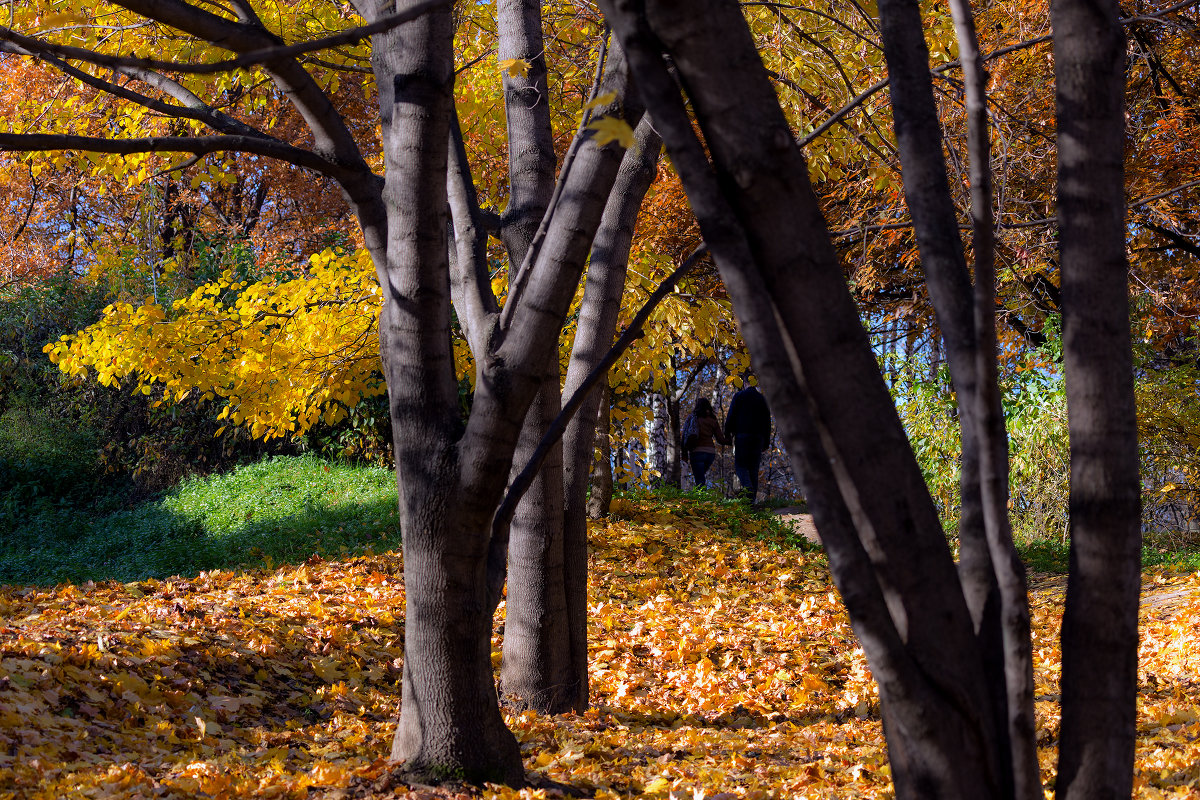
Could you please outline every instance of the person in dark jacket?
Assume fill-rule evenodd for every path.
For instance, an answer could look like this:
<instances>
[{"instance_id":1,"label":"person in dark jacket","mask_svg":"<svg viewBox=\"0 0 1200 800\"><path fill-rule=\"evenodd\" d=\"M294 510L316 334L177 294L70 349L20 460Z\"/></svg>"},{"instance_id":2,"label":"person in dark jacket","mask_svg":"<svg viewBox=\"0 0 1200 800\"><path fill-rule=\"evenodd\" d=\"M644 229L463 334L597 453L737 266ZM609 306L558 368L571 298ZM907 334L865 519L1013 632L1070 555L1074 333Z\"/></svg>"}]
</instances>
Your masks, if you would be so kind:
<instances>
[{"instance_id":1,"label":"person in dark jacket","mask_svg":"<svg viewBox=\"0 0 1200 800\"><path fill-rule=\"evenodd\" d=\"M754 503L757 497L761 456L769 445L771 437L771 418L765 398L754 386L748 386L734 395L725 424L725 436L733 441L735 473L742 488L740 494Z\"/></svg>"},{"instance_id":2,"label":"person in dark jacket","mask_svg":"<svg viewBox=\"0 0 1200 800\"><path fill-rule=\"evenodd\" d=\"M695 427L695 443L684 442L689 450L689 459L696 487L706 487L706 476L717 455L716 444L728 445L729 441L722 432L720 423L710 401L706 398L699 398L696 403L694 411Z\"/></svg>"}]
</instances>

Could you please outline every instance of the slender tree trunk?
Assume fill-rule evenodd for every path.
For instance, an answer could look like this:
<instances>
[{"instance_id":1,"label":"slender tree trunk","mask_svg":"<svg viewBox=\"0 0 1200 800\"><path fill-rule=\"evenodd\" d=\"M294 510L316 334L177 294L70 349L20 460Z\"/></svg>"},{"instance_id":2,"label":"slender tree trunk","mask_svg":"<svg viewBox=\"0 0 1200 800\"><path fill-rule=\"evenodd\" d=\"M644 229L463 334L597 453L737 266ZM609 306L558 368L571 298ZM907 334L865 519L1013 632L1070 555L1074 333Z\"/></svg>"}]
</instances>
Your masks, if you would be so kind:
<instances>
[{"instance_id":1,"label":"slender tree trunk","mask_svg":"<svg viewBox=\"0 0 1200 800\"><path fill-rule=\"evenodd\" d=\"M590 482L591 490L587 500L586 512L589 519L601 519L608 516L613 493L612 453L610 434L611 389L604 384L602 397L596 420L596 445L590 473Z\"/></svg>"},{"instance_id":2,"label":"slender tree trunk","mask_svg":"<svg viewBox=\"0 0 1200 800\"><path fill-rule=\"evenodd\" d=\"M503 672L503 689L521 704L549 714L586 707L586 525L581 548L578 533L572 530L569 541L564 528L565 491L562 450L556 447L555 456L543 463L538 481L539 499L533 502L521 501L509 537L494 537L491 560L501 563L507 547L510 573ZM542 240L537 258L582 264L607 209L607 203L625 156L614 146L598 147L586 139L578 141L573 159L564 168L566 184L551 212L560 220L559 235ZM532 410L524 419L522 437L528 446L513 463L514 477L523 467L560 407L557 364L552 377L542 380L542 407L553 413L535 414ZM627 67L618 47L612 49L606 62L601 88L616 98L601 112L616 113L619 107L631 124L641 118L641 104L627 90ZM513 294L519 296L532 265L524 264ZM515 581L532 582L534 591L513 585ZM509 631L516 635L511 653L507 639ZM514 559L525 560L518 568Z\"/></svg>"},{"instance_id":3,"label":"slender tree trunk","mask_svg":"<svg viewBox=\"0 0 1200 800\"><path fill-rule=\"evenodd\" d=\"M992 636L980 640L987 664L1003 663L1003 678L991 680L998 713L1007 716L1008 736L1002 757L1011 764L1011 793L1018 800L1034 800L1043 796L1036 744L1031 629L1025 568L1014 547L1008 511L1008 441L998 381L995 307L994 218L992 210L992 177L986 88L988 77L983 68L970 0L950 0L962 65L968 117L968 143L975 267L974 324L977 341L975 359L978 391L974 398L979 454L979 490L984 529L995 578L989 582L999 597L999 642ZM999 659L995 653L996 645L1002 646Z\"/></svg>"},{"instance_id":4,"label":"slender tree trunk","mask_svg":"<svg viewBox=\"0 0 1200 800\"><path fill-rule=\"evenodd\" d=\"M668 450L670 434L670 423L666 395L651 389L650 394L651 425L648 441L648 450L647 465L654 475L654 483L659 486L665 485L668 479L670 454Z\"/></svg>"},{"instance_id":5,"label":"slender tree trunk","mask_svg":"<svg viewBox=\"0 0 1200 800\"><path fill-rule=\"evenodd\" d=\"M1140 572L1140 492L1129 319L1123 167L1124 127L1124 39L1116 0L1054 0L1051 5L1057 90L1058 200L1063 306L1063 335L1071 461L1070 512L1070 569L1062 632L1062 717L1057 796L1071 800L1129 798L1134 756Z\"/></svg>"},{"instance_id":6,"label":"slender tree trunk","mask_svg":"<svg viewBox=\"0 0 1200 800\"><path fill-rule=\"evenodd\" d=\"M666 465L664 475L664 483L676 489L682 489L681 449L680 444L681 423L680 414L680 392L671 385L664 396L666 408L666 441L665 445L666 453ZM677 358L673 354L672 359L672 376L677 379L678 373L676 368ZM672 384L678 382L672 379Z\"/></svg>"},{"instance_id":7,"label":"slender tree trunk","mask_svg":"<svg viewBox=\"0 0 1200 800\"><path fill-rule=\"evenodd\" d=\"M573 667L564 565L562 444L555 444L530 488L523 495L511 524L501 689L520 708L527 707L553 714L575 707L577 676ZM514 460L514 470L522 469L540 442L544 431L560 410L558 364L555 358L524 423Z\"/></svg>"},{"instance_id":8,"label":"slender tree trunk","mask_svg":"<svg viewBox=\"0 0 1200 800\"><path fill-rule=\"evenodd\" d=\"M608 415L611 393L606 380L593 389L570 423L563 437L563 480L564 502L562 519L565 567L564 574L572 683L564 698L565 706L581 711L588 706L587 643L587 519L606 515L612 492L611 468L609 464ZM638 211L653 179L662 143L647 117L636 128L634 145L626 151L594 241L576 335L563 388L563 397L569 397L605 355L613 343L624 287L630 247ZM589 472L592 465L597 435L603 454L601 479L593 483L591 500L587 496Z\"/></svg>"}]
</instances>

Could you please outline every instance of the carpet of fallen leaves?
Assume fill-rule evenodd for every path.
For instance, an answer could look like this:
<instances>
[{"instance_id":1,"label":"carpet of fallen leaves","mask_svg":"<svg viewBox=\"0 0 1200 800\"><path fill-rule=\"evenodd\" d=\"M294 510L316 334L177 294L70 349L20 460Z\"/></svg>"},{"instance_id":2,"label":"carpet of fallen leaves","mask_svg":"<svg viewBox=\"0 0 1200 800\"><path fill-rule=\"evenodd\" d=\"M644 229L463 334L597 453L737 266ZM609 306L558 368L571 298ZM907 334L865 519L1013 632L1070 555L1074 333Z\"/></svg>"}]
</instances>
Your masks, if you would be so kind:
<instances>
[{"instance_id":1,"label":"carpet of fallen leaves","mask_svg":"<svg viewBox=\"0 0 1200 800\"><path fill-rule=\"evenodd\" d=\"M385 554L244 573L213 571L195 578L46 588L0 588L0 798L328 798L376 796L399 703L403 593L398 555ZM592 528L592 709L581 715L546 717L526 712L508 719L522 746L528 772L543 788L484 788L486 798L561 796L555 782L597 799L634 796L682 799L889 797L891 789L874 685L819 554L776 545L745 524L737 534L686 512L620 501L613 520ZM1147 575L1140 673L1136 797L1200 796L1200 576ZM1057 731L1057 633L1061 615L1062 579L1048 579L1033 585L1039 738L1045 777L1052 781ZM385 792L416 797L467 797L469 790L408 787Z\"/></svg>"}]
</instances>

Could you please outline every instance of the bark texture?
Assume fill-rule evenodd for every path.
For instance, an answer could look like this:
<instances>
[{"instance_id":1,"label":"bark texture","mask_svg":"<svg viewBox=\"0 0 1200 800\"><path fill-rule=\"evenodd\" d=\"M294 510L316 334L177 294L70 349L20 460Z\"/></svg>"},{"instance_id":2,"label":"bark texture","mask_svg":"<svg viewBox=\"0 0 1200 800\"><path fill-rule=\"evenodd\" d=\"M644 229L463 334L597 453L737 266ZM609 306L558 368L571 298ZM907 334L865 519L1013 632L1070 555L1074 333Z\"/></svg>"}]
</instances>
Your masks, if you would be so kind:
<instances>
[{"instance_id":1,"label":"bark texture","mask_svg":"<svg viewBox=\"0 0 1200 800\"><path fill-rule=\"evenodd\" d=\"M391 755L413 773L437 779L456 777L473 781L523 782L523 772L518 745L500 717L491 669L485 573L489 516L485 503L454 503L462 472L454 442L461 434L450 344L450 299L446 205L446 183L453 97L452 22L449 9L433 12L377 39L372 62L379 82L384 152L389 177L384 194L388 218L386 257L378 272L385 299L379 326L382 359L389 390L405 561L406 613L402 711Z\"/></svg>"},{"instance_id":2,"label":"bark texture","mask_svg":"<svg viewBox=\"0 0 1200 800\"><path fill-rule=\"evenodd\" d=\"M1069 800L1127 798L1132 790L1140 572L1140 493L1128 304L1128 278L1125 244L1123 161L1124 127L1124 41L1116 0L1053 0L1051 7L1057 89L1058 197L1063 306L1063 337L1071 463L1070 508L1071 540L1070 569L1062 632L1062 717L1057 796Z\"/></svg>"},{"instance_id":3,"label":"bark texture","mask_svg":"<svg viewBox=\"0 0 1200 800\"><path fill-rule=\"evenodd\" d=\"M608 516L613 494L612 450L610 432L611 389L606 385L601 387L603 392L597 416L595 429L596 441L595 453L590 472L590 491L587 498L586 512L588 519L602 519Z\"/></svg>"}]
</instances>

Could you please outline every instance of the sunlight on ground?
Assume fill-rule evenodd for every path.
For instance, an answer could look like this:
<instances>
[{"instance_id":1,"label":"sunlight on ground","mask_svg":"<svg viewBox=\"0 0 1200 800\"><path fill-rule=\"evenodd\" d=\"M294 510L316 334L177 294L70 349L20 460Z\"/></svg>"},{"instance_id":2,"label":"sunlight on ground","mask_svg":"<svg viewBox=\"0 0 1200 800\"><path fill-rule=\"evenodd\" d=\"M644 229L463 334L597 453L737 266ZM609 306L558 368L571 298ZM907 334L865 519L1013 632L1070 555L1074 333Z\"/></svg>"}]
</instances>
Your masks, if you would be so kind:
<instances>
[{"instance_id":1,"label":"sunlight on ground","mask_svg":"<svg viewBox=\"0 0 1200 800\"><path fill-rule=\"evenodd\" d=\"M209 572L197 578L37 589L0 588L0 798L123 797L369 797L383 773L399 701L403 599L399 556L388 554L247 573ZM616 519L592 529L592 710L582 715L547 718L529 712L509 719L530 770L590 796L687 798L889 797L890 785L875 689L820 556L755 538L754 522L737 536L704 520L625 502ZM1137 791L1138 798L1195 797L1200 784L1199 577L1149 576L1141 652ZM1052 778L1057 730L1057 630L1061 614L1061 582L1034 584L1039 734L1045 778ZM557 797L555 789L492 789L484 797ZM410 796L434 796L419 787Z\"/></svg>"}]
</instances>

